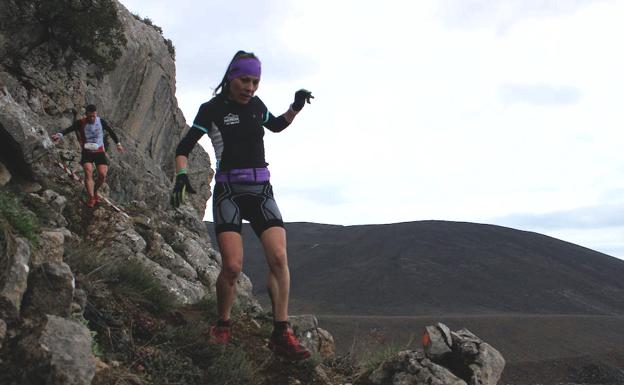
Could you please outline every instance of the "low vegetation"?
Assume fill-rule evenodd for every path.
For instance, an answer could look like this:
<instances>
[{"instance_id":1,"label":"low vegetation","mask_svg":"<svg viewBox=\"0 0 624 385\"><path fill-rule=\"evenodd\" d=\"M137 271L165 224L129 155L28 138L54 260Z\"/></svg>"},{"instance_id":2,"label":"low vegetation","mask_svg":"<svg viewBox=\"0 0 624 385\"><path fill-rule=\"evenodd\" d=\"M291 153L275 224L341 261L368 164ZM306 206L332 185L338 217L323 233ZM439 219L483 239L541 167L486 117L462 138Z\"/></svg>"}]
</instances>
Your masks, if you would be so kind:
<instances>
[{"instance_id":1,"label":"low vegetation","mask_svg":"<svg viewBox=\"0 0 624 385\"><path fill-rule=\"evenodd\" d=\"M163 39L173 60L175 60L175 47L173 44L172 40L165 38L163 33L163 29L159 26L153 23L153 21L148 17L142 17L137 14L133 14L134 18L138 20L151 27L163 36Z\"/></svg>"},{"instance_id":2,"label":"low vegetation","mask_svg":"<svg viewBox=\"0 0 624 385\"><path fill-rule=\"evenodd\" d=\"M116 61L122 54L122 50L127 43L123 27L118 16L115 0L57 0L53 1L31 0L20 0L17 4L17 17L14 22L17 27L22 23L27 24L36 23L46 31L42 35L45 39L57 41L63 49L71 48L80 56L94 63L105 72L114 69Z\"/></svg>"},{"instance_id":3,"label":"low vegetation","mask_svg":"<svg viewBox=\"0 0 624 385\"><path fill-rule=\"evenodd\" d=\"M23 206L17 196L4 189L0 189L0 215L8 225L9 225L20 234L34 243L38 243L39 223L34 213L33 213Z\"/></svg>"}]
</instances>

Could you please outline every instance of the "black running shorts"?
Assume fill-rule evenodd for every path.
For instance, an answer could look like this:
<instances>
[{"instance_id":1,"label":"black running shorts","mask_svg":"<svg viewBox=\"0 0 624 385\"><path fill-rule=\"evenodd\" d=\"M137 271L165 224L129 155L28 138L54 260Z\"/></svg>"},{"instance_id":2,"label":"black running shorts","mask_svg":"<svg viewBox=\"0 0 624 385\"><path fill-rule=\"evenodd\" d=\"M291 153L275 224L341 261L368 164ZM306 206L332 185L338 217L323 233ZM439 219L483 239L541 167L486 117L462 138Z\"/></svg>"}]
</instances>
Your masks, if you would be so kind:
<instances>
[{"instance_id":1,"label":"black running shorts","mask_svg":"<svg viewBox=\"0 0 624 385\"><path fill-rule=\"evenodd\" d=\"M216 183L213 195L213 216L216 235L226 231L232 231L241 233L243 219L249 221L254 231L259 238L266 229L273 227L284 227L284 225L279 209L274 198L271 184L269 182L258 184Z\"/></svg>"},{"instance_id":2,"label":"black running shorts","mask_svg":"<svg viewBox=\"0 0 624 385\"><path fill-rule=\"evenodd\" d=\"M89 163L93 163L96 165L108 165L109 163L108 159L105 152L96 152L82 151L82 155L81 157L80 164L82 165L89 162Z\"/></svg>"}]
</instances>

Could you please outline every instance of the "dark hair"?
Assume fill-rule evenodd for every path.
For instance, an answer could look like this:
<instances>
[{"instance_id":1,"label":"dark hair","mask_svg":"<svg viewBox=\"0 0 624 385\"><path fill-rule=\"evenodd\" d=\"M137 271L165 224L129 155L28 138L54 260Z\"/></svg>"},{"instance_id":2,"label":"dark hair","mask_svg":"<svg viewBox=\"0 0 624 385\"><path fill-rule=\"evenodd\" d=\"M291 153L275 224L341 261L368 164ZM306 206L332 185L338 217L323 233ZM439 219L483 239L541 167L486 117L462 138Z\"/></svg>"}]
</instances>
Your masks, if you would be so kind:
<instances>
[{"instance_id":1,"label":"dark hair","mask_svg":"<svg viewBox=\"0 0 624 385\"><path fill-rule=\"evenodd\" d=\"M89 104L88 106L87 104L85 111L88 112L96 112L97 110L96 106L93 104Z\"/></svg>"},{"instance_id":2,"label":"dark hair","mask_svg":"<svg viewBox=\"0 0 624 385\"><path fill-rule=\"evenodd\" d=\"M229 89L229 81L227 77L228 73L233 62L240 58L258 58L253 52L247 52L240 49L233 57L228 66L222 80L219 84L214 90L213 95L221 95L225 90L226 94Z\"/></svg>"}]
</instances>

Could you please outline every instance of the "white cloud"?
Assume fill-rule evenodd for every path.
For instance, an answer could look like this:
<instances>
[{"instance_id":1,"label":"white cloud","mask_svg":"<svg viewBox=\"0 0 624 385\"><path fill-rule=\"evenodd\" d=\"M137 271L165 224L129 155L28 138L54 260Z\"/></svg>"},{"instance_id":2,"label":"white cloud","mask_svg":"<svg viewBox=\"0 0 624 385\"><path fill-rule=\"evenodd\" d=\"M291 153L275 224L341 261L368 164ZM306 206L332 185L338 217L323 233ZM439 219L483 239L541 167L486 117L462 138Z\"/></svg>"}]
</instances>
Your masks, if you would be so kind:
<instances>
[{"instance_id":1,"label":"white cloud","mask_svg":"<svg viewBox=\"0 0 624 385\"><path fill-rule=\"evenodd\" d=\"M438 13L442 19L451 27L471 28L494 27L500 32L504 32L515 24L528 19L552 18L577 12L587 6L606 1L604 0L524 0L520 1L514 0L441 0L439 4Z\"/></svg>"},{"instance_id":2,"label":"white cloud","mask_svg":"<svg viewBox=\"0 0 624 385\"><path fill-rule=\"evenodd\" d=\"M530 85L523 85L510 84L500 87L501 100L506 104L523 103L533 104L539 106L551 106L573 104L577 103L581 97L581 93L577 88L562 86L553 86L544 84Z\"/></svg>"},{"instance_id":3,"label":"white cloud","mask_svg":"<svg viewBox=\"0 0 624 385\"><path fill-rule=\"evenodd\" d=\"M596 229L616 227L624 227L624 202L620 204L610 204L598 206L576 208L571 210L534 214L514 214L494 220L498 223L505 224L512 226L533 228L538 227L543 229L558 230L564 229L568 230L573 229Z\"/></svg>"},{"instance_id":4,"label":"white cloud","mask_svg":"<svg viewBox=\"0 0 624 385\"><path fill-rule=\"evenodd\" d=\"M295 89L308 87L316 97L284 133L265 135L267 153L280 207L287 220L346 224L394 222L427 219L450 219L477 222L519 214L546 221L549 213L579 214L580 209L622 204L612 191L624 189L624 161L621 157L624 89L624 51L618 49L624 26L624 2L567 0L488 1L484 0L406 1L320 1L310 2L264 1L249 4L237 1L217 4L186 0L176 2L128 0L123 4L160 24L177 49L178 99L189 122L200 104L208 99L236 49L251 49L263 59L263 79L258 93L275 115L282 113L292 101ZM592 247L591 239L597 239L595 248L608 243L611 250L623 241L598 241L597 230L587 230L588 238L579 237L579 232L567 232Z\"/></svg>"}]
</instances>

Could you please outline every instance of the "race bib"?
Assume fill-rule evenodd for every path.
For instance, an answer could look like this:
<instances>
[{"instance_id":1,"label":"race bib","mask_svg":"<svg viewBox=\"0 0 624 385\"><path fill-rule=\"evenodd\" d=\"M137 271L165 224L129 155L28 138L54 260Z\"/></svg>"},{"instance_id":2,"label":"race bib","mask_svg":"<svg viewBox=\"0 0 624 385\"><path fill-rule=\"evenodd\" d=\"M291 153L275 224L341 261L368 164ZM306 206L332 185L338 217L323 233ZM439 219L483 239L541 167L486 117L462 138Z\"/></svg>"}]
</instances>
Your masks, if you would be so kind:
<instances>
[{"instance_id":1,"label":"race bib","mask_svg":"<svg viewBox=\"0 0 624 385\"><path fill-rule=\"evenodd\" d=\"M84 149L86 150L95 151L99 149L99 145L96 143L85 143L84 145Z\"/></svg>"}]
</instances>

